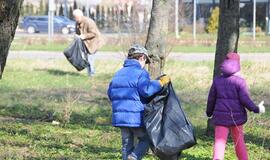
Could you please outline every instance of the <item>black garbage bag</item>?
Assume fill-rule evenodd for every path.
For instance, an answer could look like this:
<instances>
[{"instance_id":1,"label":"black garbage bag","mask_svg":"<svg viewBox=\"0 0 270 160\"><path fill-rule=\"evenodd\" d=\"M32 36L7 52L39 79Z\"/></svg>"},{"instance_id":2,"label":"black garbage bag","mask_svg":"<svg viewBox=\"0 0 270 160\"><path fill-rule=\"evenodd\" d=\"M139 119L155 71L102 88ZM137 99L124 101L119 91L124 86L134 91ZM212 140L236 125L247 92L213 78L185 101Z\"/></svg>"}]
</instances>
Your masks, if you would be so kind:
<instances>
[{"instance_id":1,"label":"black garbage bag","mask_svg":"<svg viewBox=\"0 0 270 160\"><path fill-rule=\"evenodd\" d=\"M80 38L75 38L74 40L68 48L64 50L64 54L68 61L79 71L80 71L89 66L89 65L88 61L87 61L85 56L87 52L85 46Z\"/></svg>"},{"instance_id":2,"label":"black garbage bag","mask_svg":"<svg viewBox=\"0 0 270 160\"><path fill-rule=\"evenodd\" d=\"M182 150L189 148L196 144L196 140L193 127L189 120L187 118L181 106L180 101L174 91L173 87L171 83L167 84L160 92L153 96L150 102L145 107L144 123L148 134L151 141L151 148L154 153L159 157L163 159L162 157L174 157L178 155Z\"/></svg>"}]
</instances>

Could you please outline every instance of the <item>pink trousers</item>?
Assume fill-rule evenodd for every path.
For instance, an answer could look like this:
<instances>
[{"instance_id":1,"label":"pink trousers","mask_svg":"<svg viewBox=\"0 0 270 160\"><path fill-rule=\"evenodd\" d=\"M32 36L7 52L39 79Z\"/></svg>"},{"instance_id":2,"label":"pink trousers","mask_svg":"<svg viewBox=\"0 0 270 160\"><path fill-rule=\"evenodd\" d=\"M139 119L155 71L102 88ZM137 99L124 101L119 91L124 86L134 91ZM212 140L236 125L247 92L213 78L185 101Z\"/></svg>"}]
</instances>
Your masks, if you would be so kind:
<instances>
[{"instance_id":1,"label":"pink trousers","mask_svg":"<svg viewBox=\"0 0 270 160\"><path fill-rule=\"evenodd\" d=\"M224 155L227 139L229 132L229 130L231 130L231 134L234 142L235 150L238 160L248 160L248 155L247 150L245 144L244 138L243 127L244 126L240 125L238 126L231 127L217 126L215 128L215 136L214 151L213 160L222 160L224 159Z\"/></svg>"}]
</instances>

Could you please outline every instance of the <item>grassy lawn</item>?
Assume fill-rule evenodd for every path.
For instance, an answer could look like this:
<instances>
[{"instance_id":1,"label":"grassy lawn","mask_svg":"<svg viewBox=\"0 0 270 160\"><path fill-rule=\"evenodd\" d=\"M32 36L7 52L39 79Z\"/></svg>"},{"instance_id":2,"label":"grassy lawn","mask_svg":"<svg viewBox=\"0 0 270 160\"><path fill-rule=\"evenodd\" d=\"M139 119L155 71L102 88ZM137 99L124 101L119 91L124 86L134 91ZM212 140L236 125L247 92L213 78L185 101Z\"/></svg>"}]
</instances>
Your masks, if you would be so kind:
<instances>
[{"instance_id":1,"label":"grassy lawn","mask_svg":"<svg viewBox=\"0 0 270 160\"><path fill-rule=\"evenodd\" d=\"M62 52L69 44L67 43L63 44L59 44L50 43L46 44L40 44L30 45L26 45L23 47L22 47L18 45L14 46L14 45L11 46L11 50L20 51L57 51ZM197 45L193 46L191 45L189 46L174 46L171 51L173 52L190 53L214 53L215 51L216 46L207 46ZM270 51L270 46L266 46L258 47L244 45L239 47L239 53L269 53ZM99 51L105 51L116 52L124 50L119 46L105 45L107 46L103 46Z\"/></svg>"},{"instance_id":2,"label":"grassy lawn","mask_svg":"<svg viewBox=\"0 0 270 160\"><path fill-rule=\"evenodd\" d=\"M173 47L172 51L174 52L189 53L215 53L216 47L217 46L208 46L197 45L193 46L177 46ZM242 54L249 53L269 53L270 51L270 46L254 47L255 46L242 45L244 46L239 46L238 52Z\"/></svg>"},{"instance_id":3,"label":"grassy lawn","mask_svg":"<svg viewBox=\"0 0 270 160\"><path fill-rule=\"evenodd\" d=\"M88 78L85 71L80 73L75 71L66 61L58 60L19 60L13 59L8 61L4 76L0 83L0 159L58 159L89 159L93 160L106 159L121 159L121 142L119 129L115 128L110 125L111 113L111 107L106 95L108 84L114 72L122 66L122 62L105 60L97 61L97 74L91 79ZM169 61L166 66L166 73L171 76L175 89L181 100L189 118L195 127L198 143L196 146L184 151L181 158L184 160L211 160L213 140L213 138L205 136L206 119L204 115L208 90L211 83L212 71L213 63L207 62L191 62ZM245 126L246 138L246 142L250 159L255 160L263 160L270 159L270 129L270 114L268 111L265 115L261 115L250 113L248 122ZM265 62L256 63L250 62L242 62L242 73L246 78L251 90L252 98L257 102L264 99L268 107L270 103L269 99L270 93L270 68L269 63ZM231 140L227 144L225 160L236 160L233 148L233 144ZM155 160L155 156L148 154L144 160ZM52 125L51 120L59 121L61 125Z\"/></svg>"},{"instance_id":4,"label":"grassy lawn","mask_svg":"<svg viewBox=\"0 0 270 160\"><path fill-rule=\"evenodd\" d=\"M37 44L25 44L18 42L15 41L13 45L13 42L10 49L16 51L57 51L61 52L65 50L65 49L71 44L67 42L63 43L58 43L50 42L43 44L35 43ZM119 46L109 45L105 45L99 50L102 51L108 51L115 52L120 51L123 49Z\"/></svg>"},{"instance_id":5,"label":"grassy lawn","mask_svg":"<svg viewBox=\"0 0 270 160\"><path fill-rule=\"evenodd\" d=\"M182 33L179 39L175 39L173 35L168 36L167 40L168 45L167 49L174 52L191 53L211 53L215 52L216 44L216 34L198 34L195 42L192 38L192 34L186 33ZM72 40L72 36L65 37L61 36L56 36L52 42L48 42L47 37L42 37L38 35L34 37L16 37L11 46L11 50L20 50L27 51L31 50L52 51L62 51L67 48ZM239 53L270 53L270 36L261 35L257 37L256 41L253 41L251 36L245 35L240 35L239 44ZM106 44L99 51L123 51L123 46L128 46L134 41L143 43L145 41L143 37L130 35L120 36L121 35L109 36L105 36L106 40Z\"/></svg>"}]
</instances>

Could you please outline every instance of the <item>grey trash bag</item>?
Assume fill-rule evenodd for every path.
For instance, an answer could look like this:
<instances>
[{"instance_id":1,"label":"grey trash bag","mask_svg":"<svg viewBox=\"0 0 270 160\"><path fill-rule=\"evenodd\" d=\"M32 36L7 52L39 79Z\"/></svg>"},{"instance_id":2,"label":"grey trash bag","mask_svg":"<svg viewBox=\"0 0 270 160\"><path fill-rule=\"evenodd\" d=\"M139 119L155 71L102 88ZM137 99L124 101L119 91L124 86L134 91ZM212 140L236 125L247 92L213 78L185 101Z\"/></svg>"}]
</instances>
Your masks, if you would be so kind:
<instances>
[{"instance_id":1,"label":"grey trash bag","mask_svg":"<svg viewBox=\"0 0 270 160\"><path fill-rule=\"evenodd\" d=\"M174 91L173 87L171 83L167 84L169 85L163 87L162 91L153 96L150 102L145 106L144 121L145 126L151 142L151 149L159 158L164 159L161 157L174 157L178 155L183 150L191 147L196 144L196 140L193 127L189 120L187 118L182 108L179 100L177 96Z\"/></svg>"},{"instance_id":2,"label":"grey trash bag","mask_svg":"<svg viewBox=\"0 0 270 160\"><path fill-rule=\"evenodd\" d=\"M83 42L80 38L75 38L74 40L68 48L64 50L64 54L68 61L79 71L80 71L89 66L88 60L87 62L85 55L87 54L87 51Z\"/></svg>"}]
</instances>

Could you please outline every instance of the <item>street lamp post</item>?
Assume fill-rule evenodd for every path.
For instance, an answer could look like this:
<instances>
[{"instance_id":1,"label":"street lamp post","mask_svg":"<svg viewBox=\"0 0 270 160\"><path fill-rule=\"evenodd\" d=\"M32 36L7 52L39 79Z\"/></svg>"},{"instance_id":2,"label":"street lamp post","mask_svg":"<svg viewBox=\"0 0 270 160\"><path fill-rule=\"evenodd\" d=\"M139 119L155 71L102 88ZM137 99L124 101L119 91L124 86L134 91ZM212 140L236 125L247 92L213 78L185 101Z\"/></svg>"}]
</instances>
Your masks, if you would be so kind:
<instances>
[{"instance_id":1,"label":"street lamp post","mask_svg":"<svg viewBox=\"0 0 270 160\"><path fill-rule=\"evenodd\" d=\"M54 0L49 0L49 4L48 19L48 37L50 41L53 37L54 29L54 22L53 24L54 18L54 13L55 9L56 9Z\"/></svg>"},{"instance_id":2,"label":"street lamp post","mask_svg":"<svg viewBox=\"0 0 270 160\"><path fill-rule=\"evenodd\" d=\"M256 38L256 0L253 0L253 40L257 39Z\"/></svg>"},{"instance_id":3,"label":"street lamp post","mask_svg":"<svg viewBox=\"0 0 270 160\"><path fill-rule=\"evenodd\" d=\"M196 21L197 7L197 0L193 0L193 38L195 41L196 37Z\"/></svg>"},{"instance_id":4,"label":"street lamp post","mask_svg":"<svg viewBox=\"0 0 270 160\"><path fill-rule=\"evenodd\" d=\"M266 15L266 25L267 29L266 30L266 34L269 34L270 33L269 26L270 28L269 24L269 20L270 8L269 9L270 5L270 0L268 0L267 4Z\"/></svg>"},{"instance_id":5,"label":"street lamp post","mask_svg":"<svg viewBox=\"0 0 270 160\"><path fill-rule=\"evenodd\" d=\"M179 0L175 0L175 33L177 40L179 37L179 21L178 23L179 17Z\"/></svg>"}]
</instances>

